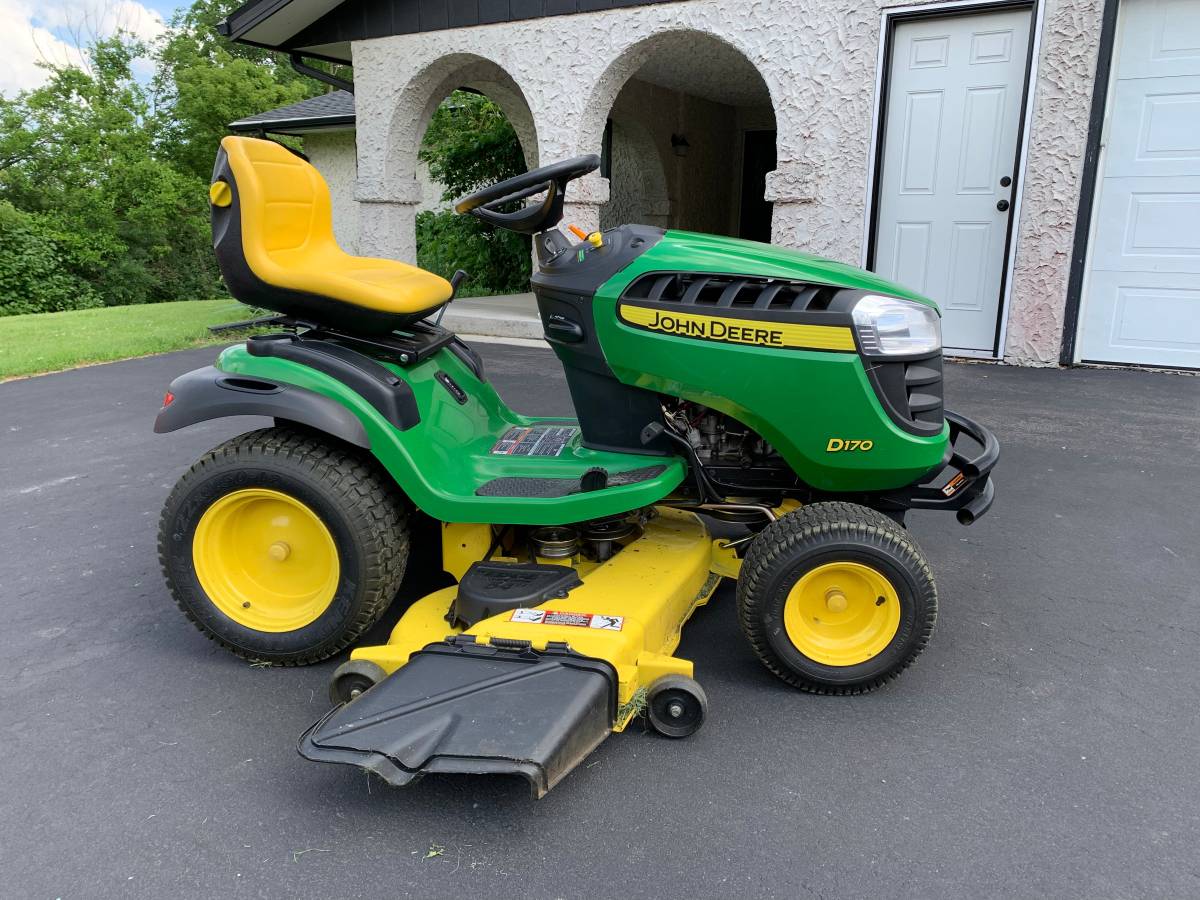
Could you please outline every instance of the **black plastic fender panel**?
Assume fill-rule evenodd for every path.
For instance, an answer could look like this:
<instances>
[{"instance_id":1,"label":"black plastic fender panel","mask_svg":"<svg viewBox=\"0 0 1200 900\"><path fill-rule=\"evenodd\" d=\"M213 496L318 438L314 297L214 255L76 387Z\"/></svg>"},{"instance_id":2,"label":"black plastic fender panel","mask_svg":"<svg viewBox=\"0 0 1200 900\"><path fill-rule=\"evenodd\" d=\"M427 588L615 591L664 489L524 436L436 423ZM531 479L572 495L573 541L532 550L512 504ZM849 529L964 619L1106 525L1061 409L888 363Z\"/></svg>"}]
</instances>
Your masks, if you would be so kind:
<instances>
[{"instance_id":1,"label":"black plastic fender panel","mask_svg":"<svg viewBox=\"0 0 1200 900\"><path fill-rule=\"evenodd\" d=\"M296 386L226 373L211 366L187 372L173 380L168 389L175 399L159 411L154 426L155 433L167 433L205 420L233 416L264 416L301 423L365 449L370 449L370 440L362 423L350 410L328 397Z\"/></svg>"},{"instance_id":2,"label":"black plastic fender panel","mask_svg":"<svg viewBox=\"0 0 1200 900\"><path fill-rule=\"evenodd\" d=\"M573 653L565 644L550 643L544 651L533 651L524 641L501 647L460 639L430 645L414 654L406 665L349 703L337 707L301 736L299 753L309 760L356 765L399 787L427 773L514 774L526 778L535 798L541 798L611 733L616 711L617 677L609 662Z\"/></svg>"}]
</instances>

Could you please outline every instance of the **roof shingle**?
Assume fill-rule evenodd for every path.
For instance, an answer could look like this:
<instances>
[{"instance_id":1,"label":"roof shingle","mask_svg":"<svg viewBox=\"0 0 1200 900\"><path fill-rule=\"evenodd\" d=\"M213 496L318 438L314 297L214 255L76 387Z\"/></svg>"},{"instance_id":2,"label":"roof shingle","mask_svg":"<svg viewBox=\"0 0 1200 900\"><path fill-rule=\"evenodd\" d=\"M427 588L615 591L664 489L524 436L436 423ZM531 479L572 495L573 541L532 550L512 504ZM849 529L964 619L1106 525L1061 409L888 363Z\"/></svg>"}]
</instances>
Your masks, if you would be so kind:
<instances>
[{"instance_id":1,"label":"roof shingle","mask_svg":"<svg viewBox=\"0 0 1200 900\"><path fill-rule=\"evenodd\" d=\"M229 124L229 128L236 132L253 132L288 133L298 130L310 131L323 128L352 127L355 123L354 95L344 90L338 90L289 105L266 111L237 120Z\"/></svg>"}]
</instances>

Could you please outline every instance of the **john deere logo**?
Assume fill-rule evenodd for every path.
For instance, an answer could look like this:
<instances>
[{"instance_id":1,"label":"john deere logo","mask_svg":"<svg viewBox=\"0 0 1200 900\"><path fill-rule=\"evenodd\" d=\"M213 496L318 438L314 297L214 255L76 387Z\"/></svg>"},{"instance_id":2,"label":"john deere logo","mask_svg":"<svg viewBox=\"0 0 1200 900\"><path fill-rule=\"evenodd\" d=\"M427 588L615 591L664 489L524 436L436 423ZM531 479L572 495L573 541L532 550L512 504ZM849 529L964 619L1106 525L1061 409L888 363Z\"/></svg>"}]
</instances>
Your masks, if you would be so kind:
<instances>
[{"instance_id":1,"label":"john deere logo","mask_svg":"<svg viewBox=\"0 0 1200 900\"><path fill-rule=\"evenodd\" d=\"M783 332L776 328L762 328L744 324L732 324L729 320L713 317L703 318L691 316L668 315L656 312L652 321L646 323L646 327L654 330L694 337L780 347L784 346Z\"/></svg>"},{"instance_id":2,"label":"john deere logo","mask_svg":"<svg viewBox=\"0 0 1200 900\"><path fill-rule=\"evenodd\" d=\"M703 340L750 345L769 348L855 351L854 337L848 327L775 322L658 309L628 305L621 305L620 318L628 324L661 333Z\"/></svg>"}]
</instances>

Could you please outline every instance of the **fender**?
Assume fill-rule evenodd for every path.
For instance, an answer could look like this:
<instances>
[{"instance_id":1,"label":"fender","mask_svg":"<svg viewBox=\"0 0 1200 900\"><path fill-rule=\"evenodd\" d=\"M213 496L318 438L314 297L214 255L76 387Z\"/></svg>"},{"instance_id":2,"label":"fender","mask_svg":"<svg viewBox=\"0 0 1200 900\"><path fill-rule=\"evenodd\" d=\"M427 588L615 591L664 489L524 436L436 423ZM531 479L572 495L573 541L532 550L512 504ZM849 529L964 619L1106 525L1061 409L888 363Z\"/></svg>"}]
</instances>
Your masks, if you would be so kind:
<instances>
[{"instance_id":1,"label":"fender","mask_svg":"<svg viewBox=\"0 0 1200 900\"><path fill-rule=\"evenodd\" d=\"M189 372L172 380L168 390L174 399L159 411L154 426L155 433L167 433L202 421L231 416L266 416L303 424L365 449L371 449L370 439L362 423L354 413L331 398L295 385L223 372L212 366Z\"/></svg>"},{"instance_id":2,"label":"fender","mask_svg":"<svg viewBox=\"0 0 1200 900\"><path fill-rule=\"evenodd\" d=\"M370 452L417 509L442 522L525 524L564 524L608 516L657 502L681 482L687 469L683 458L613 453L580 447L558 458L553 471L547 473L547 461L537 457L504 455L491 452L498 438L511 428L541 423L575 426L574 418L531 418L515 412L506 405L490 383L479 379L472 366L446 345L427 358L403 366L381 360L374 362L398 381L387 390L398 399L394 408L374 393L367 380L338 378L322 353L303 360L289 357L299 348L280 339L277 352L254 352L245 343L224 349L215 364L221 374L252 384L258 382L316 393L353 417L366 433ZM594 491L549 497L501 496L478 492L481 486L499 478L555 476L578 479L595 466L617 472L640 466L662 466L656 477ZM396 425L385 411L391 408L404 419Z\"/></svg>"}]
</instances>

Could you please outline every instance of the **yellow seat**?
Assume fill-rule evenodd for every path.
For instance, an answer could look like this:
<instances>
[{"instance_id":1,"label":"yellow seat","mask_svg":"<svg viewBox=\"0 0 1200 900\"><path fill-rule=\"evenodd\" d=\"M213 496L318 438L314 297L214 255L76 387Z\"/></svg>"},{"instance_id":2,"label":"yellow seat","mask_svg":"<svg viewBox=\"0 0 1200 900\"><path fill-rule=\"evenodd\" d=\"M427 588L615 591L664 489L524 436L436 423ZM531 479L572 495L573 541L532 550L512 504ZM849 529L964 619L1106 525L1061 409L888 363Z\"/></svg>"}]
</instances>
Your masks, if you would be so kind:
<instances>
[{"instance_id":1,"label":"yellow seat","mask_svg":"<svg viewBox=\"0 0 1200 900\"><path fill-rule=\"evenodd\" d=\"M393 260L350 255L339 248L332 230L331 200L327 184L314 166L276 142L230 135L223 139L210 196L213 207L214 244L229 289L242 300L292 315L333 322L348 319L351 325L373 331L388 330L426 315L451 298L453 289L447 280L419 268Z\"/></svg>"}]
</instances>

